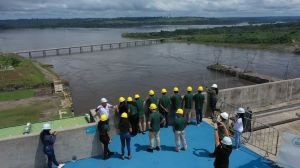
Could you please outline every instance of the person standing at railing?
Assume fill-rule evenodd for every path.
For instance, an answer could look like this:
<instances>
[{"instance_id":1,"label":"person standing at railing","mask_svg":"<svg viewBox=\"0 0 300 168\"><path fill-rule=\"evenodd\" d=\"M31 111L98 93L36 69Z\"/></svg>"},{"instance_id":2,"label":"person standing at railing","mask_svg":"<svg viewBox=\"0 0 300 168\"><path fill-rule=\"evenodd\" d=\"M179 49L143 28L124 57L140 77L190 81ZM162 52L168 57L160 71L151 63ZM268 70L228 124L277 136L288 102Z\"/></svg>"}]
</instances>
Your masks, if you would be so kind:
<instances>
[{"instance_id":1,"label":"person standing at railing","mask_svg":"<svg viewBox=\"0 0 300 168\"><path fill-rule=\"evenodd\" d=\"M193 100L193 94L191 93L193 89L191 88L193 87L189 86L187 88L187 92L184 96L182 100L182 106L184 107L185 117L189 125L191 123L192 115L191 117L192 112Z\"/></svg>"},{"instance_id":2,"label":"person standing at railing","mask_svg":"<svg viewBox=\"0 0 300 168\"><path fill-rule=\"evenodd\" d=\"M141 99L139 94L135 94L135 101L138 113L139 119L139 132L142 132L140 133L145 134L146 130L146 119L144 105L144 101Z\"/></svg>"},{"instance_id":3,"label":"person standing at railing","mask_svg":"<svg viewBox=\"0 0 300 168\"><path fill-rule=\"evenodd\" d=\"M163 88L161 91L162 95L159 100L159 112L164 116L165 122L165 128L167 128L169 124L169 118L170 104L170 100L168 96L166 95L167 91L167 89Z\"/></svg>"},{"instance_id":4,"label":"person standing at railing","mask_svg":"<svg viewBox=\"0 0 300 168\"><path fill-rule=\"evenodd\" d=\"M40 134L40 139L43 145L43 152L47 155L48 159L48 168L52 168L52 163L53 163L60 168L64 167L65 164L59 164L56 159L54 149L54 145L56 138L56 132L50 133L51 127L49 123L45 123L44 125L43 123L43 130Z\"/></svg>"},{"instance_id":5,"label":"person standing at railing","mask_svg":"<svg viewBox=\"0 0 300 168\"><path fill-rule=\"evenodd\" d=\"M217 95L218 97L218 92L219 92L217 84L214 84L210 87L212 88L207 89L207 92L209 100L209 106L211 110L211 117L214 121L215 118L216 106L218 100Z\"/></svg>"},{"instance_id":6,"label":"person standing at railing","mask_svg":"<svg viewBox=\"0 0 300 168\"><path fill-rule=\"evenodd\" d=\"M238 150L239 149L241 141L241 135L243 131L243 121L242 116L244 115L245 111L245 109L241 107L235 112L237 113L236 118L234 125L234 132L235 148Z\"/></svg>"},{"instance_id":7,"label":"person standing at railing","mask_svg":"<svg viewBox=\"0 0 300 168\"><path fill-rule=\"evenodd\" d=\"M131 125L128 119L128 114L125 112L124 111L121 115L121 117L119 123L120 136L121 144L121 153L122 151L121 159L123 160L125 159L124 154L125 154L124 149L125 151L125 146L126 144L128 155L128 159L131 159L132 155L131 154L131 150L130 145L131 137L130 132L131 134L132 129Z\"/></svg>"},{"instance_id":8,"label":"person standing at railing","mask_svg":"<svg viewBox=\"0 0 300 168\"><path fill-rule=\"evenodd\" d=\"M138 122L139 118L137 108L135 101L134 103L132 97L128 97L127 100L128 108L129 120L132 127L132 131L131 134L132 136L136 136L138 131Z\"/></svg>"},{"instance_id":9,"label":"person standing at railing","mask_svg":"<svg viewBox=\"0 0 300 168\"><path fill-rule=\"evenodd\" d=\"M119 105L117 105L116 110L116 111L119 117L120 116L122 116L120 115L124 112L128 113L128 108L127 104L125 100L127 100L123 97L120 97L119 100Z\"/></svg>"},{"instance_id":10,"label":"person standing at railing","mask_svg":"<svg viewBox=\"0 0 300 168\"><path fill-rule=\"evenodd\" d=\"M205 96L201 93L203 92L203 88L204 87L200 86L198 88L198 93L193 96L194 104L195 104L196 118L196 125L199 126L199 125L202 121L202 119L203 113L202 115L204 100L205 102Z\"/></svg>"},{"instance_id":11,"label":"person standing at railing","mask_svg":"<svg viewBox=\"0 0 300 168\"><path fill-rule=\"evenodd\" d=\"M230 155L232 152L232 142L231 138L227 136L223 137L221 141L220 140L219 134L218 131L218 126L216 122L214 125L214 132L215 148L216 148L215 152L215 156L214 167L217 168L228 168L229 166L229 159Z\"/></svg>"},{"instance_id":12,"label":"person standing at railing","mask_svg":"<svg viewBox=\"0 0 300 168\"><path fill-rule=\"evenodd\" d=\"M178 87L174 87L173 90L174 93L172 97L170 98L171 102L171 114L173 118L173 122L175 118L176 117L175 112L176 114L177 109L182 108L182 98L180 94L179 93L179 89Z\"/></svg>"},{"instance_id":13,"label":"person standing at railing","mask_svg":"<svg viewBox=\"0 0 300 168\"><path fill-rule=\"evenodd\" d=\"M109 104L107 99L105 98L101 98L101 103L96 109L96 111L99 115L100 117L103 113L104 114L109 118L110 114L110 109L113 109L114 107L113 105Z\"/></svg>"},{"instance_id":14,"label":"person standing at railing","mask_svg":"<svg viewBox=\"0 0 300 168\"><path fill-rule=\"evenodd\" d=\"M109 129L110 131L108 120L108 116L106 114L102 114L100 117L100 121L99 121L97 126L99 134L99 139L100 141L103 145L103 159L105 160L107 159L114 154L114 153L109 150L108 145L111 141L111 139L109 135Z\"/></svg>"}]
</instances>

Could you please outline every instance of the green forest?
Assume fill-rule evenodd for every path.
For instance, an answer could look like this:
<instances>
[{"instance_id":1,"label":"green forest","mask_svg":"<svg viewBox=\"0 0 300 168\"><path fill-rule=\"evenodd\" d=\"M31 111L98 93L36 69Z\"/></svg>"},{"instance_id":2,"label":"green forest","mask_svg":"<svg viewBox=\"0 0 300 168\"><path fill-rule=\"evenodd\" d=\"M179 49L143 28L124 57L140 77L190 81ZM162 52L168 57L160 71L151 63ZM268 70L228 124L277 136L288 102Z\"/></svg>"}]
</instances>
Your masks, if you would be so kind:
<instances>
[{"instance_id":1,"label":"green forest","mask_svg":"<svg viewBox=\"0 0 300 168\"><path fill-rule=\"evenodd\" d=\"M144 38L148 39L151 38L173 38L174 40L190 42L207 43L233 44L236 46L244 44L251 44L263 46L268 47L268 45L286 45L283 47L294 47L293 51L297 53L299 52L300 36L300 22L295 22L291 23L271 24L256 25L246 26L224 27L213 28L205 29L180 29L173 31L166 31L143 33L124 33L122 37L143 39Z\"/></svg>"},{"instance_id":2,"label":"green forest","mask_svg":"<svg viewBox=\"0 0 300 168\"><path fill-rule=\"evenodd\" d=\"M216 18L194 17L130 17L108 18L85 18L63 19L28 19L6 20L0 20L0 29L7 29L30 28L58 28L62 27L67 28L108 28L129 27L133 27L155 25L229 25L242 23L246 22L250 24L261 23L289 22L300 21L300 17L295 16L293 17L230 17Z\"/></svg>"}]
</instances>

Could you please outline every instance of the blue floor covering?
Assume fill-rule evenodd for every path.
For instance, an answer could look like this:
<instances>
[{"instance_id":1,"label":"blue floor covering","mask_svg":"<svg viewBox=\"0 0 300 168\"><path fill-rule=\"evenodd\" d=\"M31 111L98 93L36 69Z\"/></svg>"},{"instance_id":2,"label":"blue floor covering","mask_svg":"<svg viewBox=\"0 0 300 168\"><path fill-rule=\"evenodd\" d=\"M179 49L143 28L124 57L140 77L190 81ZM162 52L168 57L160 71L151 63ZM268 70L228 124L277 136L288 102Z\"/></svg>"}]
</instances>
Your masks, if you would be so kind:
<instances>
[{"instance_id":1,"label":"blue floor covering","mask_svg":"<svg viewBox=\"0 0 300 168\"><path fill-rule=\"evenodd\" d=\"M162 128L160 132L161 142L161 151L154 151L154 153L150 153L146 151L149 142L148 133L144 135L140 134L132 138L131 144L132 156L133 156L131 160L121 160L119 154L116 155L107 160L103 160L102 157L94 157L67 163L65 168L209 168L213 167L214 158L208 157L209 152L212 152L214 148L213 129L209 124L204 122L198 127L193 125L186 127L186 135L188 146L188 151L175 152L175 138L171 127L167 128ZM266 160L247 148L243 146L238 150L233 150L233 151L230 157L230 168L268 168L272 167L272 163ZM113 141L109 146L111 151L121 153L121 146L119 136L114 136Z\"/></svg>"}]
</instances>

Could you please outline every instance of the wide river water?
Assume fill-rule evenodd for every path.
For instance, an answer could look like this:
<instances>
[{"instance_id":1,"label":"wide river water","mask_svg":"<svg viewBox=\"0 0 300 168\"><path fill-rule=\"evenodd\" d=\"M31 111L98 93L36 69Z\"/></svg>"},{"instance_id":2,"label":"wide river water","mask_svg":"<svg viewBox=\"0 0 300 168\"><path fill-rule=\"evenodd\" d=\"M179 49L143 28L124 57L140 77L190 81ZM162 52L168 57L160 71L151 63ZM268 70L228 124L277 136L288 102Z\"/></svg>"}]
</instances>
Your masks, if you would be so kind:
<instances>
[{"instance_id":1,"label":"wide river water","mask_svg":"<svg viewBox=\"0 0 300 168\"><path fill-rule=\"evenodd\" d=\"M167 87L170 91L173 86L179 86L183 94L186 86L190 85L195 88L199 85L209 86L213 83L217 83L222 88L226 88L247 85L252 83L222 74L209 71L205 68L209 65L215 63L218 56L220 63L235 65L241 68L246 68L263 74L270 75L280 78L294 78L300 76L300 56L288 53L273 52L262 50L254 50L218 47L207 45L180 43L165 43L157 45L119 49L99 52L36 58L40 62L54 65L55 71L59 73L62 77L70 82L74 104L75 114L81 114L86 113L90 108L94 108L99 102L101 97L106 97L113 104L117 103L118 97L132 95L139 92L144 98L149 89L155 89L158 93L162 87ZM79 28L73 29L62 28L56 29L30 29L8 30L0 31L0 51L7 52L35 49L61 47L80 45L125 41L131 40L120 37L123 32L142 32L166 30L173 30L179 28L198 27L202 28L208 26L161 26L157 27L152 27L113 29L102 28L92 29Z\"/></svg>"}]
</instances>

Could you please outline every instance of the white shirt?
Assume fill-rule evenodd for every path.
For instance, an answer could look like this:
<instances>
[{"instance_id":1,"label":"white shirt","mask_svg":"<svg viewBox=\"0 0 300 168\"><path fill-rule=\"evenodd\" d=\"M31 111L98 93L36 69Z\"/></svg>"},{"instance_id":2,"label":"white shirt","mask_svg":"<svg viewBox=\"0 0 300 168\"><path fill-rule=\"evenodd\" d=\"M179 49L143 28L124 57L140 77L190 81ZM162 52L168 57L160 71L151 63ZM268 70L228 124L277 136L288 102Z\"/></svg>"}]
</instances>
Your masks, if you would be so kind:
<instances>
[{"instance_id":1,"label":"white shirt","mask_svg":"<svg viewBox=\"0 0 300 168\"><path fill-rule=\"evenodd\" d=\"M99 110L97 111L100 116L103 114L107 115L108 119L109 117L109 111L112 107L113 109L113 106L111 104L107 103L106 107L104 107L101 105L98 106L96 110Z\"/></svg>"},{"instance_id":2,"label":"white shirt","mask_svg":"<svg viewBox=\"0 0 300 168\"><path fill-rule=\"evenodd\" d=\"M235 122L234 126L234 130L239 132L242 133L243 131L243 125L242 118L240 118Z\"/></svg>"}]
</instances>

